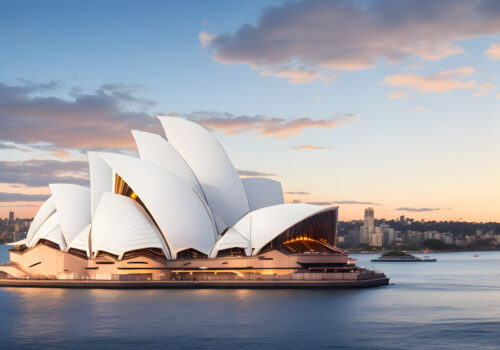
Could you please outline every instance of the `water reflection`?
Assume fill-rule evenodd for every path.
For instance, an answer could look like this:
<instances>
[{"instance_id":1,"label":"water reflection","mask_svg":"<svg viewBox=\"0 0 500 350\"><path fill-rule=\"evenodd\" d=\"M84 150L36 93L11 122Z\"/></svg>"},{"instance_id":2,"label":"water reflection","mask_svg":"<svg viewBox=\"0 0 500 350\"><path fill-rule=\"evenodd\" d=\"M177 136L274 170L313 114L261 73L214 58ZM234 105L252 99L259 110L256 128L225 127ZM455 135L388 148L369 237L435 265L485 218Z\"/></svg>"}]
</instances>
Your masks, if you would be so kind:
<instances>
[{"instance_id":1,"label":"water reflection","mask_svg":"<svg viewBox=\"0 0 500 350\"><path fill-rule=\"evenodd\" d=\"M381 288L352 290L120 290L32 289L0 288L0 345L12 348L40 344L40 348L59 347L85 348L91 346L129 348L151 346L167 346L173 348L195 348L258 347L294 349L336 347L347 349L370 349L433 348L447 349L489 347L495 349L500 327L500 275L500 252L481 253L481 258L474 260L470 253L434 254L439 259L437 263L389 264L373 264L373 268L385 271L392 279L393 285ZM370 259L374 256L360 255L360 264L370 267Z\"/></svg>"}]
</instances>

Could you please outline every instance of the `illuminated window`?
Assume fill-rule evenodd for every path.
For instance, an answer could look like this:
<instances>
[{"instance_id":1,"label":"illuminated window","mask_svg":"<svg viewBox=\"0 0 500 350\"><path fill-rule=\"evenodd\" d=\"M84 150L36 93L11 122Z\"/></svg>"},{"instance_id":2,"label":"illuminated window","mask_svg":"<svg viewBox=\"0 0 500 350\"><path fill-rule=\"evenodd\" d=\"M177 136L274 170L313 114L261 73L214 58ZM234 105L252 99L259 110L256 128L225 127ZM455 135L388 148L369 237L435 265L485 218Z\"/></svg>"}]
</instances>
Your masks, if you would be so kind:
<instances>
[{"instance_id":1,"label":"illuminated window","mask_svg":"<svg viewBox=\"0 0 500 350\"><path fill-rule=\"evenodd\" d=\"M318 252L337 251L335 247L337 226L337 210L330 210L312 216L294 225L283 232L261 249L261 253L274 249L278 249L288 253Z\"/></svg>"}]
</instances>

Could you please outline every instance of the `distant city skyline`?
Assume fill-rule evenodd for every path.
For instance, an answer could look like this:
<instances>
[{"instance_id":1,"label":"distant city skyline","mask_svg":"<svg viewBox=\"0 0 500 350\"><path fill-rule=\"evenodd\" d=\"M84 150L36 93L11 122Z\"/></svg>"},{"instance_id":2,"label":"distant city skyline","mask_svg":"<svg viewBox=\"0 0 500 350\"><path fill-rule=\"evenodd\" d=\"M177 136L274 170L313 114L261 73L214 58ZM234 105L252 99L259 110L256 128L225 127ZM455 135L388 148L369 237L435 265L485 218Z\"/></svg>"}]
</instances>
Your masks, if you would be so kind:
<instances>
[{"instance_id":1,"label":"distant city skyline","mask_svg":"<svg viewBox=\"0 0 500 350\"><path fill-rule=\"evenodd\" d=\"M27 1L7 1L0 3L0 29L4 35L0 62L0 217L7 217L10 209L19 217L32 217L49 192L48 183L88 184L86 150L122 150L136 154L130 129L160 132L155 115L179 115L209 127L227 151L241 176L268 177L282 182L286 201L339 206L339 220L360 219L366 206L374 207L377 217L394 218L404 215L427 220L500 221L500 5L491 1L314 1L162 2L89 1L78 3L52 0L42 3Z\"/></svg>"}]
</instances>

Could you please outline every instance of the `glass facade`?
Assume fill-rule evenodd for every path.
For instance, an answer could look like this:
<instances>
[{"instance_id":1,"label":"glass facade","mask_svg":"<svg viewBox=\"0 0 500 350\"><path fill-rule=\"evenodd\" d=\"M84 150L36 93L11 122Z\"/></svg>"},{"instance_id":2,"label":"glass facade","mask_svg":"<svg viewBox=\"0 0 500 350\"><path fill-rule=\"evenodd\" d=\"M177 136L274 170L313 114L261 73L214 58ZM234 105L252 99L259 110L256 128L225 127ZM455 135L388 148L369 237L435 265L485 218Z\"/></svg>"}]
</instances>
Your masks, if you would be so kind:
<instances>
[{"instance_id":1,"label":"glass facade","mask_svg":"<svg viewBox=\"0 0 500 350\"><path fill-rule=\"evenodd\" d=\"M290 227L265 246L260 252L264 252L274 249L278 249L288 253L298 253L315 251L316 252L336 251L335 247L337 230L337 219L338 213L336 208L312 216Z\"/></svg>"}]
</instances>

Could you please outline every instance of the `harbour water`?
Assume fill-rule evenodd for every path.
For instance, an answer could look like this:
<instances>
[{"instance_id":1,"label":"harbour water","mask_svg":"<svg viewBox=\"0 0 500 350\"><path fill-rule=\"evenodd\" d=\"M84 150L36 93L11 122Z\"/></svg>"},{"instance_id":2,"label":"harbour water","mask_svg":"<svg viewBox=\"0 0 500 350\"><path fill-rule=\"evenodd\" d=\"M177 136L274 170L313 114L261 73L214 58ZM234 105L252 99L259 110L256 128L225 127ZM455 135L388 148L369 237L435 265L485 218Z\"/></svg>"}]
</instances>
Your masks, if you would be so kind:
<instances>
[{"instance_id":1,"label":"harbour water","mask_svg":"<svg viewBox=\"0 0 500 350\"><path fill-rule=\"evenodd\" d=\"M143 348L150 347L198 349L202 347L212 349L240 348L341 349L498 349L500 342L500 252L480 252L476 259L472 252L431 254L439 260L434 263L371 263L376 254L351 255L359 259L358 265L384 271L391 279L391 286L352 290L93 290L0 288L0 348L30 348L35 349L58 348ZM0 246L0 263L8 260L8 247Z\"/></svg>"}]
</instances>

